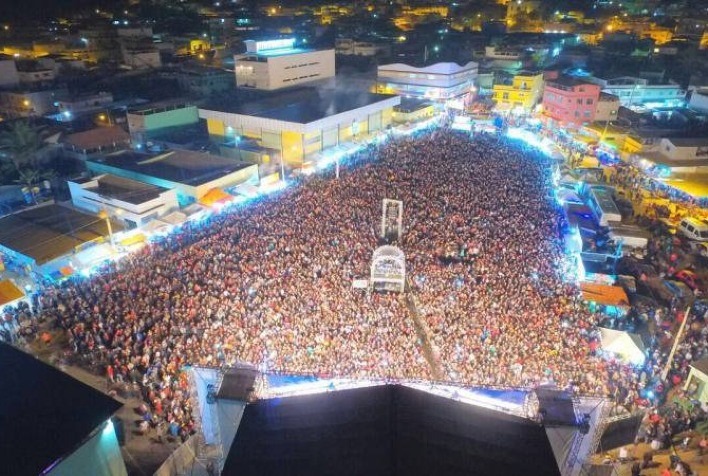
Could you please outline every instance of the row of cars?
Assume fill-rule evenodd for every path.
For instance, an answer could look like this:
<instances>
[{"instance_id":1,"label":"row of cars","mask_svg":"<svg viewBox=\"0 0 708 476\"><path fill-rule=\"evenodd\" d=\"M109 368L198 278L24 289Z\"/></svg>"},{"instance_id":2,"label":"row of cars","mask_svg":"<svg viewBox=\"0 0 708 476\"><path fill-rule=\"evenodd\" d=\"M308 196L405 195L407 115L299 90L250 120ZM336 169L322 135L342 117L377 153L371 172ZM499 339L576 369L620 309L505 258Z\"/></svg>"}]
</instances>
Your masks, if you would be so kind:
<instances>
[{"instance_id":1,"label":"row of cars","mask_svg":"<svg viewBox=\"0 0 708 476\"><path fill-rule=\"evenodd\" d=\"M637 293L668 306L681 302L691 302L708 291L706 281L702 275L708 264L708 223L694 218L685 218L676 223L672 230L665 226L656 226L658 221L635 216L632 203L611 187L599 181L590 181L588 174L565 174L558 184L556 197L563 208L569 229L574 237L585 271L607 275L617 279L630 295Z\"/></svg>"}]
</instances>

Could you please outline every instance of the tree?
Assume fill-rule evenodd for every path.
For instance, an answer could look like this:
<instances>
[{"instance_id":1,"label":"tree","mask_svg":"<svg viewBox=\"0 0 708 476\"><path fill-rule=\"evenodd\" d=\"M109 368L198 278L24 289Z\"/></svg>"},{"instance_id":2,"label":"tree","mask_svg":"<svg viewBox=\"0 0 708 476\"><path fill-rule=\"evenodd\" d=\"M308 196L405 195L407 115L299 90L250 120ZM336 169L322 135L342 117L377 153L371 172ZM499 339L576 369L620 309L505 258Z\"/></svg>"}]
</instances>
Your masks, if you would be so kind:
<instances>
[{"instance_id":1,"label":"tree","mask_svg":"<svg viewBox=\"0 0 708 476\"><path fill-rule=\"evenodd\" d=\"M38 153L42 147L42 141L40 136L39 129L30 126L28 122L17 122L9 126L8 130L0 132L0 152L3 162L11 164L15 171L19 174L22 169L27 168L37 169Z\"/></svg>"}]
</instances>

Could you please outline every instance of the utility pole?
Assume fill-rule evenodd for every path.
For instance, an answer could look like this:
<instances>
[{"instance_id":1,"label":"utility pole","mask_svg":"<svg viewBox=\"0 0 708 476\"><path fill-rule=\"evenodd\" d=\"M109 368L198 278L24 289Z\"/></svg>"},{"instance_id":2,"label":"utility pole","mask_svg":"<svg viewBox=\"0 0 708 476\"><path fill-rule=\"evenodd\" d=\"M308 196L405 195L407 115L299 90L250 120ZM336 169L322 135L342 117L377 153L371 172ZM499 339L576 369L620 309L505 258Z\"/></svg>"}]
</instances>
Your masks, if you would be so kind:
<instances>
[{"instance_id":1,"label":"utility pole","mask_svg":"<svg viewBox=\"0 0 708 476\"><path fill-rule=\"evenodd\" d=\"M688 305L686 310L685 315L675 339L664 369L662 372L661 377L662 381L665 380L672 364L674 355L680 342L687 323L689 319L691 307L692 306Z\"/></svg>"}]
</instances>

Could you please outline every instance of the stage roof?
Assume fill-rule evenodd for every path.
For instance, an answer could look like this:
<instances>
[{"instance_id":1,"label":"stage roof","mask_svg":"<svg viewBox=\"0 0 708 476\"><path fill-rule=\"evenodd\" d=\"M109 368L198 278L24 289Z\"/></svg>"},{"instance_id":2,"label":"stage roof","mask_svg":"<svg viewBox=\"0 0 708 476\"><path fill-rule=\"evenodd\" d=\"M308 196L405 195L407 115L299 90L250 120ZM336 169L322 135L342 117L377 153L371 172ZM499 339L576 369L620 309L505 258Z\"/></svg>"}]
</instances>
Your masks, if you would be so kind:
<instances>
[{"instance_id":1,"label":"stage roof","mask_svg":"<svg viewBox=\"0 0 708 476\"><path fill-rule=\"evenodd\" d=\"M396 97L395 95L360 92L353 93L349 91L303 89L266 97L262 99L238 105L229 104L222 101L209 104L199 109L206 111L213 111L264 118L302 124L310 123L331 116L358 109Z\"/></svg>"},{"instance_id":2,"label":"stage roof","mask_svg":"<svg viewBox=\"0 0 708 476\"><path fill-rule=\"evenodd\" d=\"M542 426L532 421L431 394L427 392L400 385L376 386L308 395L263 400L247 405L224 467L223 476L280 475L352 475L385 476L448 475L551 476L560 474L546 432Z\"/></svg>"},{"instance_id":3,"label":"stage roof","mask_svg":"<svg viewBox=\"0 0 708 476\"><path fill-rule=\"evenodd\" d=\"M61 458L71 454L97 428L106 421L121 407L120 403L51 366L9 345L0 343L0 379L3 389L0 396L0 452L3 456L1 473L16 475L37 475Z\"/></svg>"}]
</instances>

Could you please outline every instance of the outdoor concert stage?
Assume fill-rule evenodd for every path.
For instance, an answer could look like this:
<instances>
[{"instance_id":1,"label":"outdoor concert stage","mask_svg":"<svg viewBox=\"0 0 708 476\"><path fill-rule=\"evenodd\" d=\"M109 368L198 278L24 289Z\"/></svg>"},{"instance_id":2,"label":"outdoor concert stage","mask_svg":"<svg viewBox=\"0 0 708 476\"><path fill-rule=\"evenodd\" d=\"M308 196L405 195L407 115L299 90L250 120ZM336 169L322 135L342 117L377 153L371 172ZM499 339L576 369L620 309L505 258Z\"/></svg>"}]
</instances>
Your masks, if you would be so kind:
<instances>
[{"instance_id":1,"label":"outdoor concert stage","mask_svg":"<svg viewBox=\"0 0 708 476\"><path fill-rule=\"evenodd\" d=\"M204 393L209 386L212 396L200 400L201 425L208 444L219 446L219 460L212 460L225 476L272 475L467 475L574 475L575 462L585 458L593 437L582 432L575 399L557 389L544 391L465 388L460 386L418 381L361 380L341 378L329 379L307 376L260 374L253 386L253 392L239 400L219 398L219 382L225 379L217 369L196 369L195 380ZM539 409L544 407L545 423L539 420Z\"/></svg>"}]
</instances>

